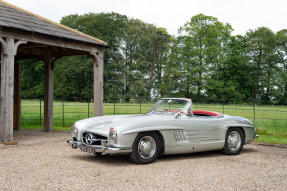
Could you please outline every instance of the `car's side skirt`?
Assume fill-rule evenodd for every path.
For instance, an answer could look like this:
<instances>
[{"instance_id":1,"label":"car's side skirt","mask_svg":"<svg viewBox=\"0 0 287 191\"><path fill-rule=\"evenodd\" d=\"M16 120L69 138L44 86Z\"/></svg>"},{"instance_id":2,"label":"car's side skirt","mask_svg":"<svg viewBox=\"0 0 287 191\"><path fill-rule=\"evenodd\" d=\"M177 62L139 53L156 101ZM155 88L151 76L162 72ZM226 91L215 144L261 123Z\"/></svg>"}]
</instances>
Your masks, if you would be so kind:
<instances>
[{"instance_id":1,"label":"car's side skirt","mask_svg":"<svg viewBox=\"0 0 287 191\"><path fill-rule=\"evenodd\" d=\"M165 155L174 154L179 154L190 153L208 151L215 150L219 150L223 148L224 146L224 141L218 141L216 142L212 142L196 144L182 145L173 146L169 146L165 147L164 152Z\"/></svg>"}]
</instances>

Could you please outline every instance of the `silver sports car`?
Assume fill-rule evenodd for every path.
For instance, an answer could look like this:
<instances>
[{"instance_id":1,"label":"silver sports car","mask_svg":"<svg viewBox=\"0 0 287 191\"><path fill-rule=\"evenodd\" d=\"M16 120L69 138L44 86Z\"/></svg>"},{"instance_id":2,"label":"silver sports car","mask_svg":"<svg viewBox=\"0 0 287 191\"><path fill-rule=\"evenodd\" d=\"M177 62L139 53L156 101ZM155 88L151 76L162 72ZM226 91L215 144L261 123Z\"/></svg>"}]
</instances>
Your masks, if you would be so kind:
<instances>
[{"instance_id":1,"label":"silver sports car","mask_svg":"<svg viewBox=\"0 0 287 191\"><path fill-rule=\"evenodd\" d=\"M210 111L192 111L192 100L183 98L165 98L158 101L147 114L139 115L129 115L105 116L90 118L78 121L72 126L72 140L67 141L73 149L80 148L80 150L98 155L115 154L128 154L133 162L144 164L150 163L156 160L159 154L169 155L170 154L177 154L198 152L214 150L222 150L224 154L231 155L238 154L242 150L243 145L251 142L257 137L255 127L248 119L236 116L232 116Z\"/></svg>"}]
</instances>

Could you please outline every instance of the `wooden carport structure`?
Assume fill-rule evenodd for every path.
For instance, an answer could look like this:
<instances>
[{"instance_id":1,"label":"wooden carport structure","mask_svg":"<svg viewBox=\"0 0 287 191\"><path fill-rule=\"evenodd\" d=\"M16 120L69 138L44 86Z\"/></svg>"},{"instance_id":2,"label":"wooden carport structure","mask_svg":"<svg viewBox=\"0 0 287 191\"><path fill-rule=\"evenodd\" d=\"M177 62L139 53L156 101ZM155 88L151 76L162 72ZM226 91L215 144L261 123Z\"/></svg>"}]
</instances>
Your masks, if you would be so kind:
<instances>
[{"instance_id":1,"label":"wooden carport structure","mask_svg":"<svg viewBox=\"0 0 287 191\"><path fill-rule=\"evenodd\" d=\"M36 58L44 61L44 131L53 131L53 77L54 65L57 60L63 56L82 55L90 55L94 61L94 112L95 116L102 115L103 107L103 61L104 49L107 45L105 42L62 25L51 21L0 0L0 33L1 55L1 60L0 113L0 142L9 142L13 141L13 127L19 130L20 122L20 65L17 61L25 59L32 59Z\"/></svg>"}]
</instances>

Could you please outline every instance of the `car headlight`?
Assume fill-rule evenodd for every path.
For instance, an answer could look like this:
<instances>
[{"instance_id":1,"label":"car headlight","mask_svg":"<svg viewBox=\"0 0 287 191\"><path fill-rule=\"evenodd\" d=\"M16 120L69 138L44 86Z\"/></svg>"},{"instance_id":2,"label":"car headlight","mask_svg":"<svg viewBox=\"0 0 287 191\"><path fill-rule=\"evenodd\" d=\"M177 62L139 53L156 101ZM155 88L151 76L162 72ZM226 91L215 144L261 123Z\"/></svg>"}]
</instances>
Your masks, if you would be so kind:
<instances>
[{"instance_id":1,"label":"car headlight","mask_svg":"<svg viewBox=\"0 0 287 191\"><path fill-rule=\"evenodd\" d=\"M117 132L115 128L110 128L109 133L109 143L110 145L114 145L117 144Z\"/></svg>"},{"instance_id":2,"label":"car headlight","mask_svg":"<svg viewBox=\"0 0 287 191\"><path fill-rule=\"evenodd\" d=\"M76 137L77 139L78 135L78 129L74 123L72 126L72 137Z\"/></svg>"}]
</instances>

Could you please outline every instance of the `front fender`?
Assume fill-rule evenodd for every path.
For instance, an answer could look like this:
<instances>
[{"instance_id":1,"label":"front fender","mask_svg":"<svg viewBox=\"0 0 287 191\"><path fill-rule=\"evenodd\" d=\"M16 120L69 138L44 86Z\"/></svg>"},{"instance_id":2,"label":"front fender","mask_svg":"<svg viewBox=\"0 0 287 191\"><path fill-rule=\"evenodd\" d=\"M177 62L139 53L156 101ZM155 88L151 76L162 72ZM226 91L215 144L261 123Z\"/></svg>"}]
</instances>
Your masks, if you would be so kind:
<instances>
[{"instance_id":1,"label":"front fender","mask_svg":"<svg viewBox=\"0 0 287 191\"><path fill-rule=\"evenodd\" d=\"M183 130L185 129L181 127L167 126L152 126L148 127L141 127L127 130L121 133L121 134L125 135L126 134L130 134L142 132L153 131L157 131L172 130Z\"/></svg>"},{"instance_id":2,"label":"front fender","mask_svg":"<svg viewBox=\"0 0 287 191\"><path fill-rule=\"evenodd\" d=\"M226 130L226 132L228 128L233 127L242 127L244 131L245 137L245 144L247 144L253 141L256 134L255 129L256 128L252 125L244 124L237 123L239 124L226 125L224 126Z\"/></svg>"},{"instance_id":3,"label":"front fender","mask_svg":"<svg viewBox=\"0 0 287 191\"><path fill-rule=\"evenodd\" d=\"M171 140L173 140L171 136L172 134L166 132L169 132L173 130L184 130L184 128L171 126L152 126L150 127L142 127L131 129L125 131L120 133L118 139L118 145L116 146L127 147L132 147L135 139L138 134L142 132L155 131L159 131L162 135L164 139L165 145L166 147L166 143L168 145L174 145L174 142ZM169 138L166 140L167 136Z\"/></svg>"},{"instance_id":4,"label":"front fender","mask_svg":"<svg viewBox=\"0 0 287 191\"><path fill-rule=\"evenodd\" d=\"M246 124L238 123L231 123L233 124L228 124L224 125L224 127L226 130L230 127L241 127L245 129L245 128L249 128L254 129L254 127L255 126Z\"/></svg>"}]
</instances>

